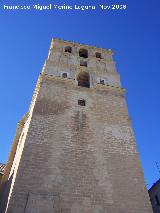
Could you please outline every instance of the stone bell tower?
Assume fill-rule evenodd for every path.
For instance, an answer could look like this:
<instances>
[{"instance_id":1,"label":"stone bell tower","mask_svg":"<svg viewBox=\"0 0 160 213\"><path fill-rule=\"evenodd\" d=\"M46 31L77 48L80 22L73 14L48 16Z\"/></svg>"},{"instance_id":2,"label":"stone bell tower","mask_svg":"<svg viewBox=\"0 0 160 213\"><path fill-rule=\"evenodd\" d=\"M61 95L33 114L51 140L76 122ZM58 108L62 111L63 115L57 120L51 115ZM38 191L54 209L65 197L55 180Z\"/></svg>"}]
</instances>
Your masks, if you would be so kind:
<instances>
[{"instance_id":1,"label":"stone bell tower","mask_svg":"<svg viewBox=\"0 0 160 213\"><path fill-rule=\"evenodd\" d=\"M147 192L145 186L144 179L138 156L134 137L126 105L125 96L125 91L121 86L119 75L116 70L115 63L112 58L113 51L56 39L53 39L50 47L49 54L39 78L28 113L26 115L18 125L17 132L2 182L1 193L1 213L94 213L152 213Z\"/></svg>"}]
</instances>

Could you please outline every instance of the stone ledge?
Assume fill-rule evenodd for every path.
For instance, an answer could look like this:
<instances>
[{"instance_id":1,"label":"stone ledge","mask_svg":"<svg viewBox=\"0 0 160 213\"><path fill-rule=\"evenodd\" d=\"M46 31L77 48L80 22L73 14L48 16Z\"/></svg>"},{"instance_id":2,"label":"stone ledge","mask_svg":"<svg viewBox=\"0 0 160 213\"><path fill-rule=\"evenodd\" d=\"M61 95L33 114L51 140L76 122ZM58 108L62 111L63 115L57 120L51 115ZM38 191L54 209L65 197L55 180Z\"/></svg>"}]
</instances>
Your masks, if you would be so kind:
<instances>
[{"instance_id":1,"label":"stone ledge","mask_svg":"<svg viewBox=\"0 0 160 213\"><path fill-rule=\"evenodd\" d=\"M79 86L75 84L75 80L73 79L68 78L56 77L55 76L42 73L43 74L40 74L41 77L46 80L51 80L56 81L60 83L65 83L65 85L67 84L76 88L85 90L89 91L90 89L93 93L94 90L105 91L110 91L121 94L121 95L125 95L126 90L124 88L118 87L111 85L107 84L107 85L98 84L95 86L90 88L80 87Z\"/></svg>"},{"instance_id":2,"label":"stone ledge","mask_svg":"<svg viewBox=\"0 0 160 213\"><path fill-rule=\"evenodd\" d=\"M108 54L113 55L114 54L112 50L110 49L106 49L90 45L83 44L76 42L65 40L60 39L56 38L53 38L51 44L51 49L53 46L55 41L56 43L56 41L59 42L63 44L69 45L70 44L75 45L81 47L85 47L89 49L94 49L94 50L106 52Z\"/></svg>"}]
</instances>

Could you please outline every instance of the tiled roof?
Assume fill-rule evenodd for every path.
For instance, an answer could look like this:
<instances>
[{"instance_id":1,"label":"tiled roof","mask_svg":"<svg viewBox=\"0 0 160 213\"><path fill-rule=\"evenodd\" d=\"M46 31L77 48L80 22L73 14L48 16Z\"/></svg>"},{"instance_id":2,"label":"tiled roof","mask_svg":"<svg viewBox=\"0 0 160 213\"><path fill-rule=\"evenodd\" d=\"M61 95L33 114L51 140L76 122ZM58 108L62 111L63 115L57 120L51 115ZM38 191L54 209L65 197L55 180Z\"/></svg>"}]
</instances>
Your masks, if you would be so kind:
<instances>
[{"instance_id":1,"label":"tiled roof","mask_svg":"<svg viewBox=\"0 0 160 213\"><path fill-rule=\"evenodd\" d=\"M5 166L7 165L0 163L0 173L3 174L4 174Z\"/></svg>"}]
</instances>

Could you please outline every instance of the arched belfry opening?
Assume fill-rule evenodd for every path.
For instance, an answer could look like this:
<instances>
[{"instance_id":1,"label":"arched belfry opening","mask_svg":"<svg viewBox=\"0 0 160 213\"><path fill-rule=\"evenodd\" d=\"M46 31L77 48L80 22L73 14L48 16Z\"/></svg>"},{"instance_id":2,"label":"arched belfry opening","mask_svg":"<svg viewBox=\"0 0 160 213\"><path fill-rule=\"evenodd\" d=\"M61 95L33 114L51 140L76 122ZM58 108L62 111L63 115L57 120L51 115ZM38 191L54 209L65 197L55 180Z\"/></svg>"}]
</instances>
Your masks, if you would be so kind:
<instances>
[{"instance_id":1,"label":"arched belfry opening","mask_svg":"<svg viewBox=\"0 0 160 213\"><path fill-rule=\"evenodd\" d=\"M80 49L79 52L79 56L84 58L88 58L88 50L84 49Z\"/></svg>"},{"instance_id":2,"label":"arched belfry opening","mask_svg":"<svg viewBox=\"0 0 160 213\"><path fill-rule=\"evenodd\" d=\"M65 52L71 53L72 51L72 47L68 46L65 47Z\"/></svg>"},{"instance_id":3,"label":"arched belfry opening","mask_svg":"<svg viewBox=\"0 0 160 213\"><path fill-rule=\"evenodd\" d=\"M89 74L86 72L80 72L78 75L77 79L78 83L78 86L85 87L89 88L90 87L90 83Z\"/></svg>"}]
</instances>

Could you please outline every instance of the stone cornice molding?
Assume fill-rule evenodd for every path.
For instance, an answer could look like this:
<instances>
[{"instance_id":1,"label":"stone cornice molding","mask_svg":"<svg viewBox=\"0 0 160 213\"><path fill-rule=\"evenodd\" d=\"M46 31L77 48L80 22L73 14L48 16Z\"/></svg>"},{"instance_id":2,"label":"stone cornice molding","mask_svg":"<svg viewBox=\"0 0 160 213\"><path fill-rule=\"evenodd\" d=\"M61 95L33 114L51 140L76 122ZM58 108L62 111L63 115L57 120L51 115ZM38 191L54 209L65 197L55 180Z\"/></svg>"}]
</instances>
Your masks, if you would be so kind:
<instances>
[{"instance_id":1,"label":"stone cornice molding","mask_svg":"<svg viewBox=\"0 0 160 213\"><path fill-rule=\"evenodd\" d=\"M55 49L54 42L58 42L65 45L71 45L81 48L87 48L89 50L99 51L105 53L112 55L113 55L113 51L110 49L106 49L97 47L84 44L80 44L80 43L71 41L63 40L57 38L53 38L51 44L51 48L53 48L53 45Z\"/></svg>"},{"instance_id":2,"label":"stone cornice molding","mask_svg":"<svg viewBox=\"0 0 160 213\"><path fill-rule=\"evenodd\" d=\"M75 88L82 90L86 90L90 91L89 90L93 92L93 91L110 92L114 94L120 95L124 96L126 92L126 90L125 89L121 87L117 87L112 85L107 84L103 85L101 84L97 84L93 87L90 88L80 87L77 85L76 86L76 81L74 79L58 77L55 76L42 73L40 76L41 76L42 82L43 84L43 80L47 80L56 81L56 82L61 84L63 83L65 85L69 85Z\"/></svg>"}]
</instances>

